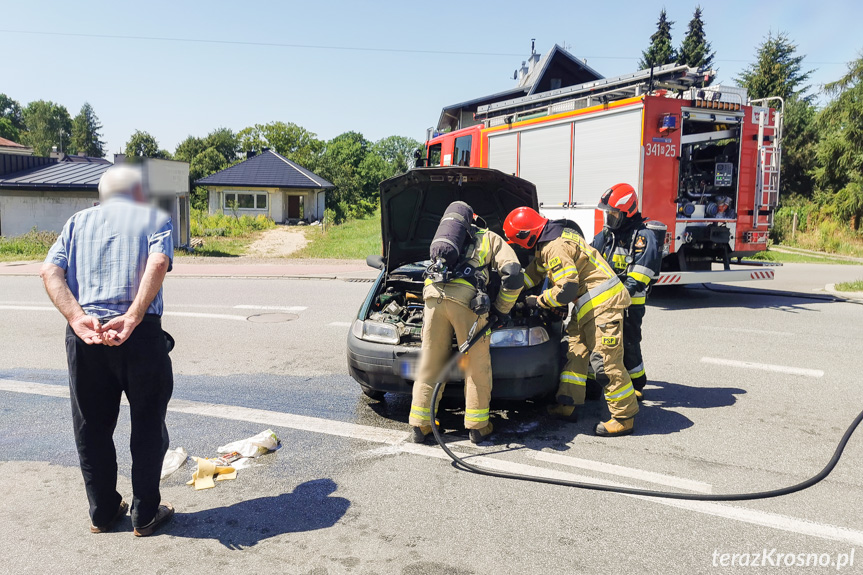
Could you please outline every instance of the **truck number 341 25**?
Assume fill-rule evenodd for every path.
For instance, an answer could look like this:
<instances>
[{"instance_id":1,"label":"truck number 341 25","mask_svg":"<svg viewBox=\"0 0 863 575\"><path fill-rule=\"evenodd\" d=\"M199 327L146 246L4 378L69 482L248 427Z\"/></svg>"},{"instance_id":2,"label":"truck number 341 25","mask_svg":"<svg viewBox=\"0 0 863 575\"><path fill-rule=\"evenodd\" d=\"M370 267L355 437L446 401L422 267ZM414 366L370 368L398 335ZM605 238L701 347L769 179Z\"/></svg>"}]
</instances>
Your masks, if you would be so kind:
<instances>
[{"instance_id":1,"label":"truck number 341 25","mask_svg":"<svg viewBox=\"0 0 863 575\"><path fill-rule=\"evenodd\" d=\"M673 144L654 143L645 145L645 154L648 156L676 157L676 146Z\"/></svg>"}]
</instances>

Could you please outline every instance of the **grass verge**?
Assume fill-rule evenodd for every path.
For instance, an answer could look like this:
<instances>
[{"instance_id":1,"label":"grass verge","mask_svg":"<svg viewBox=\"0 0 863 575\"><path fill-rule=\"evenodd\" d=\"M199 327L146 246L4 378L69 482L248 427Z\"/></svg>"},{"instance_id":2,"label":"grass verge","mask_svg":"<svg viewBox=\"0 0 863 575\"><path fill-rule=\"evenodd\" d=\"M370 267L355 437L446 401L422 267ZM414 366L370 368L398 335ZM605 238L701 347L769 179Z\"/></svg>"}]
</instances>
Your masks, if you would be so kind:
<instances>
[{"instance_id":1,"label":"grass verge","mask_svg":"<svg viewBox=\"0 0 863 575\"><path fill-rule=\"evenodd\" d=\"M44 260L50 248L58 236L55 232L37 231L34 229L24 235L7 238L0 235L0 262L30 260Z\"/></svg>"},{"instance_id":2,"label":"grass verge","mask_svg":"<svg viewBox=\"0 0 863 575\"><path fill-rule=\"evenodd\" d=\"M797 253L780 252L775 250L769 250L757 254L748 259L781 263L804 263L827 264L858 265L862 264L851 260L830 257L830 253L823 256L819 256Z\"/></svg>"},{"instance_id":3,"label":"grass verge","mask_svg":"<svg viewBox=\"0 0 863 575\"><path fill-rule=\"evenodd\" d=\"M256 240L262 233L257 231L257 233L242 237L225 237L213 236L203 238L203 244L196 247L192 253L184 250L175 250L175 257L185 257L189 258L202 257L237 257L245 255L248 246Z\"/></svg>"},{"instance_id":4,"label":"grass verge","mask_svg":"<svg viewBox=\"0 0 863 575\"><path fill-rule=\"evenodd\" d=\"M382 245L380 221L380 209L365 219L350 220L340 225L331 227L323 231L318 225L305 231L306 238L309 242L304 248L291 254L289 258L352 259L364 259L371 254L380 254Z\"/></svg>"},{"instance_id":5,"label":"grass verge","mask_svg":"<svg viewBox=\"0 0 863 575\"><path fill-rule=\"evenodd\" d=\"M850 282L838 283L834 286L837 291L856 292L863 292L863 280L857 280L859 281Z\"/></svg>"}]
</instances>

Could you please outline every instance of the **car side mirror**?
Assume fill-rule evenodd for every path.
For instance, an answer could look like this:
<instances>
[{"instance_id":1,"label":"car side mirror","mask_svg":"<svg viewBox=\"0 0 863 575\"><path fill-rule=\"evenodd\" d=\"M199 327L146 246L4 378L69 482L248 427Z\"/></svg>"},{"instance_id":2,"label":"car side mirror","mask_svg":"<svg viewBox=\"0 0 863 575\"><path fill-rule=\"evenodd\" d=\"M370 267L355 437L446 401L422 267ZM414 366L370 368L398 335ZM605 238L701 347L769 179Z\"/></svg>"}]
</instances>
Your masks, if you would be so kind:
<instances>
[{"instance_id":1,"label":"car side mirror","mask_svg":"<svg viewBox=\"0 0 863 575\"><path fill-rule=\"evenodd\" d=\"M366 261L367 265L375 269L384 270L386 266L384 256L376 254L367 256Z\"/></svg>"}]
</instances>

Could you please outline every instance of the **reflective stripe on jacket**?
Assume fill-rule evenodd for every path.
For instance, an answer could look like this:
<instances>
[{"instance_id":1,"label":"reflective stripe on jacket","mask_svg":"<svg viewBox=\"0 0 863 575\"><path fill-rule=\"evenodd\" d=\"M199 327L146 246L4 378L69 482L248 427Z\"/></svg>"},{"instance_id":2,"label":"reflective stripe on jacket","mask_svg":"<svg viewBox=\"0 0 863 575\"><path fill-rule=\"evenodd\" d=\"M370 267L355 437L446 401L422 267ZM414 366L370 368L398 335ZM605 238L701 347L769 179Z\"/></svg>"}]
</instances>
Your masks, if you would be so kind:
<instances>
[{"instance_id":1,"label":"reflective stripe on jacket","mask_svg":"<svg viewBox=\"0 0 863 575\"><path fill-rule=\"evenodd\" d=\"M649 285L659 276L661 257L655 235L642 223L638 226L625 232L615 233L605 228L593 238L591 246L599 251L605 259L609 261L631 296L633 305L641 305L645 303Z\"/></svg>"},{"instance_id":2,"label":"reflective stripe on jacket","mask_svg":"<svg viewBox=\"0 0 863 575\"><path fill-rule=\"evenodd\" d=\"M596 313L609 308L624 308L630 306L630 296L611 267L594 248L588 245L580 235L566 228L558 238L537 246L538 250L534 259L525 271L526 283L530 281L536 286L545 274L551 287L542 292L539 298L539 305L550 308L564 307L571 302L576 302L574 316L579 323L591 319Z\"/></svg>"}]
</instances>

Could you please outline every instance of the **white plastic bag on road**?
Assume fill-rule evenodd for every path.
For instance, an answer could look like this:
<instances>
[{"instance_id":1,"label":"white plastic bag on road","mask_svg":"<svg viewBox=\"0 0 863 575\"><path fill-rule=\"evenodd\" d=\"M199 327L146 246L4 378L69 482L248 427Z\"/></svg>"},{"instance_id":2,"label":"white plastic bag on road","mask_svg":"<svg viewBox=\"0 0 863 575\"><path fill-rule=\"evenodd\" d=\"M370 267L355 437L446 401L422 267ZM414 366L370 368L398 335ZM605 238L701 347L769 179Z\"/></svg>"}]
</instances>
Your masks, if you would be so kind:
<instances>
[{"instance_id":1,"label":"white plastic bag on road","mask_svg":"<svg viewBox=\"0 0 863 575\"><path fill-rule=\"evenodd\" d=\"M246 439L233 442L223 446L218 447L218 452L223 453L238 452L245 457L256 457L277 449L280 445L279 440L276 435L271 429L268 429L252 437Z\"/></svg>"},{"instance_id":2,"label":"white plastic bag on road","mask_svg":"<svg viewBox=\"0 0 863 575\"><path fill-rule=\"evenodd\" d=\"M161 473L160 480L164 479L173 473L184 464L188 457L186 450L182 446L172 450L170 448L166 453L163 463Z\"/></svg>"}]
</instances>

